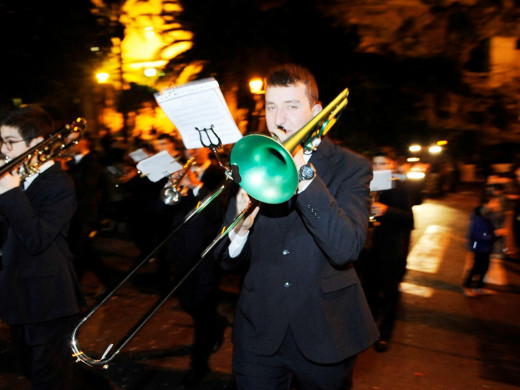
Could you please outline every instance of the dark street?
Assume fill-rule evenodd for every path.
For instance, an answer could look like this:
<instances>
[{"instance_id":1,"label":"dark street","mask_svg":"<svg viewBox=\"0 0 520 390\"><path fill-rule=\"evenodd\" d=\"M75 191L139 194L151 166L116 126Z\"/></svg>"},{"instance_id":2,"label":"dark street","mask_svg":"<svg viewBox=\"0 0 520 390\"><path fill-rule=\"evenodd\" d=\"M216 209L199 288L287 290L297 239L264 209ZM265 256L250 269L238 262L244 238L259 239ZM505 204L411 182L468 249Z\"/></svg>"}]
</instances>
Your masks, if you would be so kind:
<instances>
[{"instance_id":1,"label":"dark street","mask_svg":"<svg viewBox=\"0 0 520 390\"><path fill-rule=\"evenodd\" d=\"M469 214L476 201L474 192L466 191L436 199L429 199L414 208L416 222L406 278L402 286L402 304L394 336L386 353L378 353L371 348L360 355L354 373L354 390L485 389L508 390L520 389L520 261L513 259L493 259L487 279L489 286L497 294L476 299L468 299L462 295L461 285L466 263L464 236ZM106 369L99 368L86 370L90 388L101 389L104 383L112 389L156 390L183 388L178 384L189 367L189 353L192 337L191 318L181 310L176 298L171 298L130 342ZM152 262L139 272L134 281L125 286L82 328L78 343L89 356L99 357L110 343L116 343L160 296L146 281L155 266ZM98 236L96 242L105 262L123 275L131 267L136 250L122 228L112 233ZM211 371L198 389L232 389L230 327L226 327L224 345L210 358ZM14 362L6 325L0 324L0 390L24 390L29 388ZM232 325L234 306L240 286L240 275L226 274L221 285L220 311ZM91 304L100 285L94 276L87 274L82 284Z\"/></svg>"}]
</instances>

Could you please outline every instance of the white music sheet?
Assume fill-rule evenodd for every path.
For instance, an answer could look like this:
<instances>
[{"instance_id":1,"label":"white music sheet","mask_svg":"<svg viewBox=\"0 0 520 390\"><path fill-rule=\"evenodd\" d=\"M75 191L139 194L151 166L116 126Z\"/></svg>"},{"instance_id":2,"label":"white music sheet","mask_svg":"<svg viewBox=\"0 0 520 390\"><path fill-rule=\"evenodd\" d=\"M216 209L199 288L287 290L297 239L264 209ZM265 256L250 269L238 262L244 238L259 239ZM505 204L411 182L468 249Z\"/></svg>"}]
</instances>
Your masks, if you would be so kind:
<instances>
[{"instance_id":1,"label":"white music sheet","mask_svg":"<svg viewBox=\"0 0 520 390\"><path fill-rule=\"evenodd\" d=\"M138 162L137 169L151 181L156 182L165 177L172 174L172 173L180 170L184 167L178 162L166 151L162 151L152 156Z\"/></svg>"},{"instance_id":2,"label":"white music sheet","mask_svg":"<svg viewBox=\"0 0 520 390\"><path fill-rule=\"evenodd\" d=\"M217 81L213 78L206 78L164 90L155 94L156 101L178 130L187 149L206 147L220 143L223 145L236 143L242 136L231 115Z\"/></svg>"},{"instance_id":3,"label":"white music sheet","mask_svg":"<svg viewBox=\"0 0 520 390\"><path fill-rule=\"evenodd\" d=\"M373 170L373 178L370 183L370 192L377 191L388 190L393 188L393 183L392 170Z\"/></svg>"}]
</instances>

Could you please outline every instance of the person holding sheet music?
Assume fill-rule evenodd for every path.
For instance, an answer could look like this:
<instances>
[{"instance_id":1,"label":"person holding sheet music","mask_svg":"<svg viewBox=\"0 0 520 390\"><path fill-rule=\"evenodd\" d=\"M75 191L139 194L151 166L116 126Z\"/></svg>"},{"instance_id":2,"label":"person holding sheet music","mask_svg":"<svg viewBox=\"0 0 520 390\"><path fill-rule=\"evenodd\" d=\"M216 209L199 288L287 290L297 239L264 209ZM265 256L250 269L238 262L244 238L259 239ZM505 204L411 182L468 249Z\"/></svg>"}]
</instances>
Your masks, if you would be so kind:
<instances>
[{"instance_id":1,"label":"person holding sheet music","mask_svg":"<svg viewBox=\"0 0 520 390\"><path fill-rule=\"evenodd\" d=\"M194 271L179 288L178 296L181 307L190 315L194 323L194 339L191 352L191 367L182 380L184 386L191 387L199 384L209 372L209 355L219 349L223 341L223 333L227 324L227 319L217 313L218 291L220 280L220 268L213 257L209 256ZM199 259L202 252L218 234L221 226L229 197L225 193L208 206L195 218L178 231L169 242L164 255L173 268L173 285L183 278ZM195 158L195 163L181 181L180 184L188 189L187 195L183 197L180 202L174 205L166 205L158 198L158 208L164 215L172 215L170 231L180 225L187 214L195 208L198 202L217 188L225 178L224 170L210 158L208 147L186 150L186 159Z\"/></svg>"},{"instance_id":2,"label":"person holding sheet music","mask_svg":"<svg viewBox=\"0 0 520 390\"><path fill-rule=\"evenodd\" d=\"M352 389L352 373L357 354L369 347L378 339L378 333L353 264L364 245L368 223L369 184L372 177L369 160L322 137L316 151L306 154L300 146L294 153L294 160L300 173L297 194L288 201L280 204L261 204L250 215L239 222L226 241L216 250L225 269L231 269L246 261L249 266L241 290L233 326L233 371L238 389L254 390L287 389L293 379L301 389ZM285 64L273 70L267 78L266 99L266 122L268 130L282 141L298 130L322 110L318 97L318 88L314 77L307 69L297 65ZM230 202L225 221L227 226L246 206L251 199L241 188L236 197Z\"/></svg>"},{"instance_id":3,"label":"person holding sheet music","mask_svg":"<svg viewBox=\"0 0 520 390\"><path fill-rule=\"evenodd\" d=\"M399 284L403 280L406 270L406 264L410 243L410 235L414 225L414 220L410 196L403 182L399 180L393 180L393 188L386 190L379 191L378 199L372 203L371 212L378 222L372 227L370 244L366 247L358 266L362 268L362 277L365 293L374 317L379 322L380 338L373 347L379 352L387 351L389 340L391 339L396 319L399 300ZM386 153L378 152L372 157L373 170L392 170L395 164L394 160Z\"/></svg>"}]
</instances>

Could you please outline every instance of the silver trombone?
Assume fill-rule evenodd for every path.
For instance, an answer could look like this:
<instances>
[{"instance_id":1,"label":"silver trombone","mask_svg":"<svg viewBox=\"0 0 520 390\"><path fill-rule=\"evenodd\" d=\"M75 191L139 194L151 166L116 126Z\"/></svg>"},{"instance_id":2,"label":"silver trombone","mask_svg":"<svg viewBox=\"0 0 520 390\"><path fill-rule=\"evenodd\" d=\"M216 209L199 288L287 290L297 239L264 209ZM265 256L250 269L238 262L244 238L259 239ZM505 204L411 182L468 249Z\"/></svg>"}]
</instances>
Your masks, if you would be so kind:
<instances>
[{"instance_id":1,"label":"silver trombone","mask_svg":"<svg viewBox=\"0 0 520 390\"><path fill-rule=\"evenodd\" d=\"M299 130L282 143L270 137L259 134L254 134L243 137L233 146L230 157L230 168L226 168L226 180L211 194L206 197L197 207L187 214L182 223L177 227L139 264L79 322L73 331L71 341L73 356L89 366L101 366L105 368L168 299L169 299L205 259L208 254L224 239L231 230L261 202L273 204L285 202L295 194L298 183L298 174L292 154L300 144L311 150L314 140L323 136L332 128L348 103L348 89L345 89L324 109ZM173 288L148 311L141 319L119 342L116 347L111 343L99 359L90 357L79 347L77 337L80 329L96 311L106 303L110 298L135 272L149 261L171 238L179 230L194 217L200 213L234 182L238 184L254 199L204 250L199 259Z\"/></svg>"}]
</instances>

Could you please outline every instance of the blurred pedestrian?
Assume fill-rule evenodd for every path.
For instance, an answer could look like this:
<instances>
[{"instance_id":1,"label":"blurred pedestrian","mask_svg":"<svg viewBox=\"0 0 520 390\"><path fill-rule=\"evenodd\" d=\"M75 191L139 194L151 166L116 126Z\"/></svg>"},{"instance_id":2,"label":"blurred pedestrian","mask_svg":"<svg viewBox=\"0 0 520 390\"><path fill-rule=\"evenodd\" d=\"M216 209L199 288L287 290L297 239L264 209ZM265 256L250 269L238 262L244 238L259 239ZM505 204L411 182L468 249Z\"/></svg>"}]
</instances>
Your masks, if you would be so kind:
<instances>
[{"instance_id":1,"label":"blurred pedestrian","mask_svg":"<svg viewBox=\"0 0 520 390\"><path fill-rule=\"evenodd\" d=\"M369 183L372 176L369 162L361 156L336 145L326 137L313 139L317 150L304 152L300 145L293 152L293 158L299 174L297 193L288 201L277 204L263 203L238 223L223 246L221 261L223 267L231 269L244 262L248 267L240 294L233 327L233 371L238 389L256 390L289 389L292 378L301 389L352 389L352 374L357 354L372 345L377 339L378 333L353 264L364 245L368 222ZM267 129L283 142L323 110L318 98L318 88L312 73L299 65L285 64L273 70L268 77L265 95ZM226 217L226 226L250 203L250 197L241 189L231 202Z\"/></svg>"},{"instance_id":2,"label":"blurred pedestrian","mask_svg":"<svg viewBox=\"0 0 520 390\"><path fill-rule=\"evenodd\" d=\"M493 213L500 213L501 207L500 198L494 194L486 193L478 205L473 211L470 217L470 221L467 234L467 241L468 249L474 253L473 264L463 284L464 290L464 295L471 298L486 295L493 294L492 290L484 289L484 280L490 264L490 257L492 253L496 239L507 234L504 227L497 228L493 221Z\"/></svg>"},{"instance_id":3,"label":"blurred pedestrian","mask_svg":"<svg viewBox=\"0 0 520 390\"><path fill-rule=\"evenodd\" d=\"M408 192L403 182L399 180L394 180L392 189L380 191L378 198L371 204L371 212L377 222L372 228L370 245L365 248L365 252L359 266L363 268L363 287L374 318L378 323L381 338L375 343L374 348L379 352L383 352L388 349L395 325L400 297L399 286L406 272L406 266L410 243L410 236L414 226L414 219L411 200ZM374 154L372 162L373 170L393 170L395 162L385 152Z\"/></svg>"},{"instance_id":4,"label":"blurred pedestrian","mask_svg":"<svg viewBox=\"0 0 520 390\"><path fill-rule=\"evenodd\" d=\"M21 182L20 177L16 172L4 174L0 179L0 209L1 223L9 229L2 247L2 258L3 268L0 274L0 317L10 328L14 346L24 373L31 383L33 389L66 390L76 388L73 382L73 361L69 344L72 330L77 321L81 306L85 304L74 270L72 254L68 248L67 237L69 225L75 211L76 204L74 186L71 178L52 160L47 160ZM24 106L9 113L0 123L1 151L12 160L40 142L53 131L52 121L46 112L36 106Z\"/></svg>"}]
</instances>

